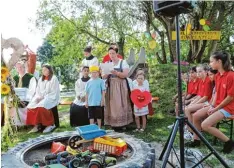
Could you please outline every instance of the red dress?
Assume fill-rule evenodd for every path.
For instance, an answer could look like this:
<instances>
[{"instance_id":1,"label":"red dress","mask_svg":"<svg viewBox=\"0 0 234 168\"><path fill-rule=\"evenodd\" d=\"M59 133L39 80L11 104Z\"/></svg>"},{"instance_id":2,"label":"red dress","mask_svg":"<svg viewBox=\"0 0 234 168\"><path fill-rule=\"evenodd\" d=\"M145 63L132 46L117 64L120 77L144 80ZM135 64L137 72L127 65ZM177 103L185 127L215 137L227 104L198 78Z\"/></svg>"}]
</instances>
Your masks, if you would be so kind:
<instances>
[{"instance_id":1,"label":"red dress","mask_svg":"<svg viewBox=\"0 0 234 168\"><path fill-rule=\"evenodd\" d=\"M38 108L28 109L27 110L27 114L26 125L35 125L42 124L44 126L50 126L54 124L54 119L52 111L47 109L43 107L36 107ZM47 80L46 77L45 80Z\"/></svg>"}]
</instances>

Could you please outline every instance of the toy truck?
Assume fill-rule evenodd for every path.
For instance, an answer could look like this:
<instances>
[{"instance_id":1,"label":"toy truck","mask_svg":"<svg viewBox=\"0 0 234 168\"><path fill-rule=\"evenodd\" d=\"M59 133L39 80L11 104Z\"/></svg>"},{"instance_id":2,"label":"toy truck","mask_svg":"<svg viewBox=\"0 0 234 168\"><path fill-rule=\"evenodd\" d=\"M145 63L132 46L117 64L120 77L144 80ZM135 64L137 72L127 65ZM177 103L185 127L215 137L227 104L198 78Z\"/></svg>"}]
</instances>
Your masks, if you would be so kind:
<instances>
[{"instance_id":1,"label":"toy truck","mask_svg":"<svg viewBox=\"0 0 234 168\"><path fill-rule=\"evenodd\" d=\"M108 136L104 136L104 137L95 138L94 141L93 147L94 151L103 151L109 154L115 155L118 156L120 156L125 150L126 152L127 146L126 142L119 138L112 138Z\"/></svg>"}]
</instances>

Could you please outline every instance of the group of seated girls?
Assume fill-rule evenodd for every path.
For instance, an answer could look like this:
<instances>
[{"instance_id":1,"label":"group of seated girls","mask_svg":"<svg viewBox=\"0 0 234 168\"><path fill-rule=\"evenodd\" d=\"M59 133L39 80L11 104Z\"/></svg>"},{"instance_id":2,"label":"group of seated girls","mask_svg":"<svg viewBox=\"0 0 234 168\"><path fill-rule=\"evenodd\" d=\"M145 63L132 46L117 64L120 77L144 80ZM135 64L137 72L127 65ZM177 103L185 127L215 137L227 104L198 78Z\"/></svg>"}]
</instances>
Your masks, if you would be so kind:
<instances>
[{"instance_id":1,"label":"group of seated girls","mask_svg":"<svg viewBox=\"0 0 234 168\"><path fill-rule=\"evenodd\" d=\"M232 69L231 64L230 58L228 53L220 51L212 54L210 58L210 69L205 65L201 65L194 67L190 70L190 79L188 83L188 87L187 94L183 96L183 100L185 107L185 114L190 122L198 129L196 130L207 132L221 140L224 144L222 152L226 153L230 153L234 148L234 141L230 139L218 129L215 127L217 123L226 118L234 119L234 73ZM201 142L198 136L188 127L188 131L185 135L185 139L188 139L190 135L194 141L187 143L188 146L193 147L201 146ZM176 111L178 114L178 107L176 107Z\"/></svg>"}]
</instances>

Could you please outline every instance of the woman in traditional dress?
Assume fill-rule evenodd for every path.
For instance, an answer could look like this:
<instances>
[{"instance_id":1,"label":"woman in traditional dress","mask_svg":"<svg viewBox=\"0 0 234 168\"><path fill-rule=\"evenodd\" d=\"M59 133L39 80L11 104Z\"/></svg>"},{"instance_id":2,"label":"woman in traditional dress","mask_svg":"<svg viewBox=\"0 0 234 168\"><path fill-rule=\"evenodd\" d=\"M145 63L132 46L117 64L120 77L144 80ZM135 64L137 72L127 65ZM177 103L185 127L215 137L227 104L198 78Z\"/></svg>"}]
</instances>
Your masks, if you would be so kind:
<instances>
[{"instance_id":1,"label":"woman in traditional dress","mask_svg":"<svg viewBox=\"0 0 234 168\"><path fill-rule=\"evenodd\" d=\"M82 70L82 77L76 81L75 85L75 89L76 95L75 99L72 104L70 110L70 125L72 126L76 126L89 125L88 112L87 108L85 106L85 86L86 84L89 80L90 79L89 74L89 67L85 66L84 66Z\"/></svg>"},{"instance_id":2,"label":"woman in traditional dress","mask_svg":"<svg viewBox=\"0 0 234 168\"><path fill-rule=\"evenodd\" d=\"M111 71L112 74L106 75L108 74L104 74L102 78L107 79L107 89L105 103L105 113L104 111L105 119L104 118L105 122L106 125L110 125L113 127L120 127L125 128L123 127L133 122L133 115L132 106L130 98L130 90L127 79L128 74L129 70L129 66L125 60L122 60L117 57L117 52L116 48L110 47L108 50L111 59L113 64L114 70Z\"/></svg>"},{"instance_id":3,"label":"woman in traditional dress","mask_svg":"<svg viewBox=\"0 0 234 168\"><path fill-rule=\"evenodd\" d=\"M51 109L59 104L60 96L59 82L57 78L53 73L52 67L49 65L43 65L42 68L42 77L39 79L38 84L36 91L36 93L31 102L28 104L27 109L28 109L27 114L26 124L28 125L32 125L35 127L29 132L31 133L40 131L39 130L39 125L46 126L46 127L43 132L43 133L47 133L52 131L56 127L54 124L54 118Z\"/></svg>"}]
</instances>

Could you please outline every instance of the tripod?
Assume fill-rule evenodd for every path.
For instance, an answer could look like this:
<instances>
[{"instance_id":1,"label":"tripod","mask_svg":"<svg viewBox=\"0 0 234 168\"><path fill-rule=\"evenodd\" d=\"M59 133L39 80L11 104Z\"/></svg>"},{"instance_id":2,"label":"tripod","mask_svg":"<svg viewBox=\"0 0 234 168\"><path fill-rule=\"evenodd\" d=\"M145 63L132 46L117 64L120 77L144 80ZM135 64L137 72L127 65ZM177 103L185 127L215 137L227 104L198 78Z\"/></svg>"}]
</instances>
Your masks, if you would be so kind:
<instances>
[{"instance_id":1,"label":"tripod","mask_svg":"<svg viewBox=\"0 0 234 168\"><path fill-rule=\"evenodd\" d=\"M186 117L184 117L183 113L182 96L181 72L180 61L180 34L179 19L179 15L176 15L175 19L176 25L176 44L178 67L177 71L178 87L178 91L179 117L177 117L173 129L170 134L159 158L159 161L163 159L162 168L165 168L168 161L169 156L172 148L174 151L173 145L177 132L179 129L180 137L179 136L180 144L180 164L181 168L185 168L184 145L184 125L185 123L192 129L194 133L196 133L203 143L207 146L210 151L211 152L207 155L205 157L192 167L193 168L194 168L200 164L213 154L215 155L215 156L221 163L225 168L229 168L229 167L226 162L222 159L217 152L202 135L193 125L193 124L188 121Z\"/></svg>"}]
</instances>

